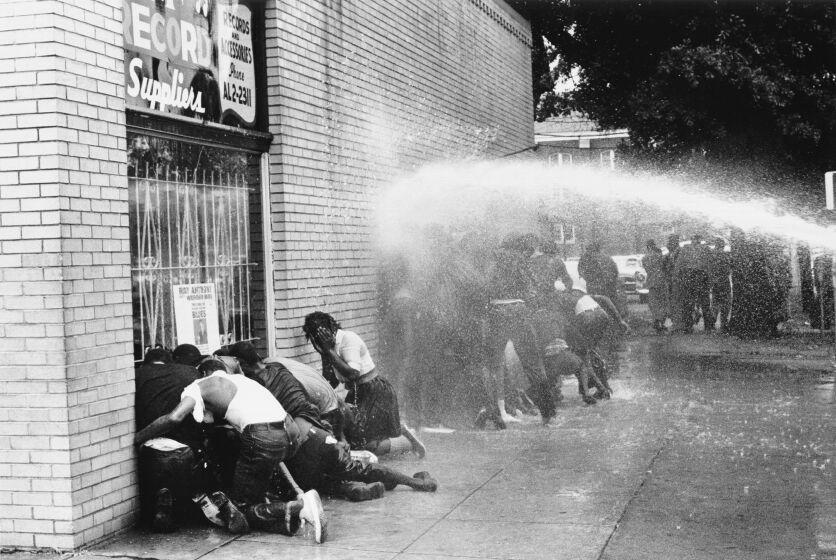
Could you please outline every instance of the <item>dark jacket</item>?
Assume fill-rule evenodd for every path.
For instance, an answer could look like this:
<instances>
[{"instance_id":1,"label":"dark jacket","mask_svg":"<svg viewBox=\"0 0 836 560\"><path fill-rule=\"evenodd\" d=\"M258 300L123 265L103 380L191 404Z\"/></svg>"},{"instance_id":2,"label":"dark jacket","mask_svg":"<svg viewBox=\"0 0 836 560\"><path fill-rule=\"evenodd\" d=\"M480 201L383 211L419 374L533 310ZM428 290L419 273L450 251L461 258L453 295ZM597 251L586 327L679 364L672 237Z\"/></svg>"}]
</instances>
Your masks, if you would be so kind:
<instances>
[{"instance_id":1,"label":"dark jacket","mask_svg":"<svg viewBox=\"0 0 836 560\"><path fill-rule=\"evenodd\" d=\"M180 364L144 364L137 371L135 381L136 430L141 430L158 418L169 413L177 407L181 400L181 394L186 387L198 378L194 368ZM190 415L164 436L196 449L202 447L203 437L202 429Z\"/></svg>"}]
</instances>

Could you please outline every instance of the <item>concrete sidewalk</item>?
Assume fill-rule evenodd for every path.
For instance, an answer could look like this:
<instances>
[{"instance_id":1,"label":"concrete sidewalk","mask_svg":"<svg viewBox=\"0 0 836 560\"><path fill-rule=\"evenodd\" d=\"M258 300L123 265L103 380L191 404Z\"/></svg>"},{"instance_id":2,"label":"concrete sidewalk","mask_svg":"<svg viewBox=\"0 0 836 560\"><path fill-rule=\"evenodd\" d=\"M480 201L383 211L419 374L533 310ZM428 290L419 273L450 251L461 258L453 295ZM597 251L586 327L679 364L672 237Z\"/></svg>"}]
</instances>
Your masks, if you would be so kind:
<instances>
[{"instance_id":1,"label":"concrete sidewalk","mask_svg":"<svg viewBox=\"0 0 836 560\"><path fill-rule=\"evenodd\" d=\"M399 488L380 500L356 504L330 499L325 504L331 519L329 541L317 547L301 539L258 533L234 538L214 528L197 528L164 537L135 531L75 555L81 558L250 559L475 559L666 559L767 559L836 558L836 487L833 456L836 451L833 382L815 367L790 370L770 367L768 360L754 373L747 363L736 366L728 351L723 366L695 367L690 357L715 342L701 334L678 337L641 337L628 342L612 401L585 407L572 384L563 388L566 398L552 426L544 427L533 417L502 432L461 429L452 435L426 434L427 459L402 458L386 462L408 473L428 469L440 482L439 492L427 495ZM668 358L686 346L691 349L680 362ZM2 560L32 559L32 555L16 553Z\"/></svg>"}]
</instances>

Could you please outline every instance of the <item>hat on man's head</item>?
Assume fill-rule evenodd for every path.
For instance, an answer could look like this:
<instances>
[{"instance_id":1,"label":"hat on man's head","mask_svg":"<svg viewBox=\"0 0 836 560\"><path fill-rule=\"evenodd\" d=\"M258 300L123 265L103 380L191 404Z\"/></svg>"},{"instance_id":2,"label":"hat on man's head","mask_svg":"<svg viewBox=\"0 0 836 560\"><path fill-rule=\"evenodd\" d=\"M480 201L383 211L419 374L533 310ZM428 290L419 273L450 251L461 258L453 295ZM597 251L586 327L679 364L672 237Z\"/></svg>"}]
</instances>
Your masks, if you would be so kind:
<instances>
[{"instance_id":1,"label":"hat on man's head","mask_svg":"<svg viewBox=\"0 0 836 560\"><path fill-rule=\"evenodd\" d=\"M254 346L249 341L240 341L242 342L237 342L229 347L229 355L239 359L241 361L250 364L255 364L263 360L262 359L257 352Z\"/></svg>"},{"instance_id":2,"label":"hat on man's head","mask_svg":"<svg viewBox=\"0 0 836 560\"><path fill-rule=\"evenodd\" d=\"M196 346L189 344L181 344L176 347L173 352L173 356L174 362L192 367L196 367L204 357Z\"/></svg>"}]
</instances>

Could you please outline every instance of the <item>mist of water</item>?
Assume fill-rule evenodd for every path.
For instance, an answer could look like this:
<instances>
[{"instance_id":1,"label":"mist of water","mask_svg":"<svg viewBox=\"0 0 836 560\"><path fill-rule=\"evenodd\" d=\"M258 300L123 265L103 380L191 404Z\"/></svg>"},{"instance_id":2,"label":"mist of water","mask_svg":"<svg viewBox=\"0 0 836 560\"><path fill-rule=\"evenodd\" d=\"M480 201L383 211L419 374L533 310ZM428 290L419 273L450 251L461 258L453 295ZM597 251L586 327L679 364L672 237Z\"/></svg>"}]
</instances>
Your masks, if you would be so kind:
<instances>
[{"instance_id":1,"label":"mist of water","mask_svg":"<svg viewBox=\"0 0 836 560\"><path fill-rule=\"evenodd\" d=\"M836 249L836 232L795 213L780 208L770 199L735 200L712 192L709 182L700 183L646 173L599 169L580 166L554 167L531 161L495 161L428 165L394 183L386 192L381 202L380 219L381 242L384 248L404 248L417 242L415 232L436 226L463 231L474 228L487 236L498 236L511 229L530 230L534 212L539 208L550 207L560 211L567 194L582 201L580 207L564 208L568 218L583 226L585 212L625 204L639 204L658 216L679 214L701 219L715 228L731 227L771 235L825 249ZM760 185L743 185L743 192L758 193Z\"/></svg>"}]
</instances>

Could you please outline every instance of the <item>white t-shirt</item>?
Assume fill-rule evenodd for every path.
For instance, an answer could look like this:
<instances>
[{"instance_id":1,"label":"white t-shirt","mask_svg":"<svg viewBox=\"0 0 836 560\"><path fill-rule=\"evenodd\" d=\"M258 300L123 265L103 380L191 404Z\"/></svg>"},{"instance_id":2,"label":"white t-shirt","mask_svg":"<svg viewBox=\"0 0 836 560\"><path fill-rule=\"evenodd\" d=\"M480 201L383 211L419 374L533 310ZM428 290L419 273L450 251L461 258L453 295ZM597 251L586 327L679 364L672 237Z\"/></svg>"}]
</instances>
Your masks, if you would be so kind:
<instances>
[{"instance_id":1,"label":"white t-shirt","mask_svg":"<svg viewBox=\"0 0 836 560\"><path fill-rule=\"evenodd\" d=\"M248 425L283 421L287 415L284 409L270 392L257 382L242 375L231 375L219 370L213 373L208 377L219 377L226 379L235 384L237 391L230 402L224 419L240 432ZM214 419L210 411L206 411L199 384L207 378L203 378L193 382L184 389L181 395L181 399L187 396L192 398L196 403L192 414L196 422L212 423Z\"/></svg>"},{"instance_id":2,"label":"white t-shirt","mask_svg":"<svg viewBox=\"0 0 836 560\"><path fill-rule=\"evenodd\" d=\"M360 372L361 376L365 375L375 369L375 364L372 359L367 347L363 340L355 332L338 329L335 338L335 352L351 367ZM337 371L337 377L343 382L347 382Z\"/></svg>"}]
</instances>

